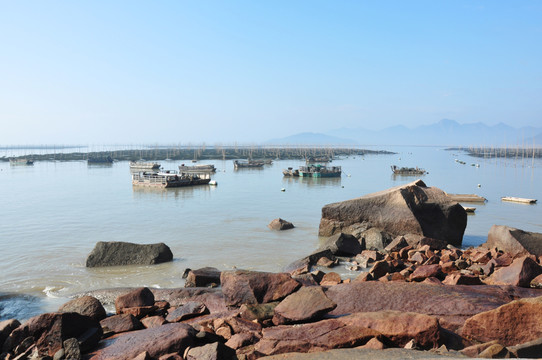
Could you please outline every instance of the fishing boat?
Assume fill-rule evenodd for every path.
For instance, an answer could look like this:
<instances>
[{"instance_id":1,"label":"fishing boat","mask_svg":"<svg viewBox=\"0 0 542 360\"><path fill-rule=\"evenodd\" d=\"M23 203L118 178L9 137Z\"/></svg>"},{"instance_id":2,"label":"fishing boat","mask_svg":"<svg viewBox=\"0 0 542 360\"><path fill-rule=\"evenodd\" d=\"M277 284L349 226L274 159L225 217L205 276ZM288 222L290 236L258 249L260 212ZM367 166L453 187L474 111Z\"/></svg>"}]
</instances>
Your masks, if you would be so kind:
<instances>
[{"instance_id":1,"label":"fishing boat","mask_svg":"<svg viewBox=\"0 0 542 360\"><path fill-rule=\"evenodd\" d=\"M204 185L209 184L211 178L201 178L195 174L179 174L177 171L171 170L160 172L140 172L132 174L132 184L135 186L143 186L167 188L183 187L187 186Z\"/></svg>"},{"instance_id":2,"label":"fishing boat","mask_svg":"<svg viewBox=\"0 0 542 360\"><path fill-rule=\"evenodd\" d=\"M9 159L10 165L33 165L34 163L34 161L30 159L24 158L11 158Z\"/></svg>"},{"instance_id":3,"label":"fishing boat","mask_svg":"<svg viewBox=\"0 0 542 360\"><path fill-rule=\"evenodd\" d=\"M391 168L392 172L397 175L422 175L427 173L427 171L421 168L415 167L416 168L408 167L399 167L395 165L392 165Z\"/></svg>"},{"instance_id":4,"label":"fishing boat","mask_svg":"<svg viewBox=\"0 0 542 360\"><path fill-rule=\"evenodd\" d=\"M132 161L130 163L130 169L137 170L158 170L161 166L161 164L154 162L133 161Z\"/></svg>"},{"instance_id":5,"label":"fishing boat","mask_svg":"<svg viewBox=\"0 0 542 360\"><path fill-rule=\"evenodd\" d=\"M234 160L234 169L245 168L262 168L266 162L262 161L252 160L242 161L238 160Z\"/></svg>"},{"instance_id":6,"label":"fishing boat","mask_svg":"<svg viewBox=\"0 0 542 360\"><path fill-rule=\"evenodd\" d=\"M308 156L310 157L306 157L306 162L307 164L316 163L325 163L330 162L333 160L329 157L325 156L320 157L316 157Z\"/></svg>"},{"instance_id":7,"label":"fishing boat","mask_svg":"<svg viewBox=\"0 0 542 360\"><path fill-rule=\"evenodd\" d=\"M313 177L317 178L334 177L340 177L342 173L341 166L334 166L330 167L323 165L317 164L319 165L314 165L304 166L300 167L298 171L300 177Z\"/></svg>"},{"instance_id":8,"label":"fishing boat","mask_svg":"<svg viewBox=\"0 0 542 360\"><path fill-rule=\"evenodd\" d=\"M297 169L293 169L292 167L288 167L288 169L283 170L283 175L287 177L299 177L299 170Z\"/></svg>"},{"instance_id":9,"label":"fishing boat","mask_svg":"<svg viewBox=\"0 0 542 360\"><path fill-rule=\"evenodd\" d=\"M212 164L201 164L190 166L183 164L182 164L178 167L180 173L212 173L216 172L216 167Z\"/></svg>"}]
</instances>

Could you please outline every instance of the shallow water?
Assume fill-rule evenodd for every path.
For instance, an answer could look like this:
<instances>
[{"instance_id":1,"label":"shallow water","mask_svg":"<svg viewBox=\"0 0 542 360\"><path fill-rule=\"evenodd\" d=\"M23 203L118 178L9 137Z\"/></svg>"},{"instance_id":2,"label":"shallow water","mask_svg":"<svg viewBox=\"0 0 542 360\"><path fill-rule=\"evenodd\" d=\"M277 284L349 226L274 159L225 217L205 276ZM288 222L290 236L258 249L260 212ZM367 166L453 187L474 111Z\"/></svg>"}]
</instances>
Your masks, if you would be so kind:
<instances>
[{"instance_id":1,"label":"shallow water","mask_svg":"<svg viewBox=\"0 0 542 360\"><path fill-rule=\"evenodd\" d=\"M132 187L128 162L117 162L110 166L90 166L85 162L38 162L31 166L11 166L7 163L0 163L0 241L3 257L0 267L0 319L15 317L22 319L43 311L53 311L72 294L93 289L130 286L176 287L183 285L182 274L185 268L213 266L222 270L240 268L279 272L287 264L310 253L319 246L318 229L322 206L328 203L350 199L413 181L417 178L391 175L390 165L424 167L430 172L421 178L430 186L436 186L450 193L475 193L488 198L488 203L468 205L476 207L476 214L469 216L463 244L467 246L483 243L492 224L503 224L529 231L542 232L542 210L541 206L501 202L501 196L513 196L542 199L542 162L538 160L512 160L478 159L432 147L381 147L372 149L396 151L395 155L352 156L332 162L343 167L343 177L335 179L282 178L282 168L303 166L302 161L278 161L261 169L245 169L234 171L232 161L211 161L219 170L213 178L219 183L217 187L206 186L160 190ZM87 257L97 241L126 241L138 243L164 242L171 247L175 260L169 264L89 269L84 266ZM267 224L277 216L293 222L297 228L282 232L268 230ZM175 169L184 161L161 161L163 169ZM455 157L466 161L467 165L456 164ZM480 167L469 166L479 162Z\"/></svg>"}]
</instances>

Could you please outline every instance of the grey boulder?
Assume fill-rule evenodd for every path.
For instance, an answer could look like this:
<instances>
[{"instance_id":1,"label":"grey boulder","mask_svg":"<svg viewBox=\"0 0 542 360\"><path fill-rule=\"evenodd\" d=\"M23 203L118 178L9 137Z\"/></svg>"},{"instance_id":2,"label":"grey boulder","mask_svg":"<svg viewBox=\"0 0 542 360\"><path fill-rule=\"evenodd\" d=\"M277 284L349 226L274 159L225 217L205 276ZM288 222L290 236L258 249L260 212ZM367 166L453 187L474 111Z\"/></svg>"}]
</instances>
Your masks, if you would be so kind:
<instances>
[{"instance_id":1,"label":"grey boulder","mask_svg":"<svg viewBox=\"0 0 542 360\"><path fill-rule=\"evenodd\" d=\"M126 265L149 265L172 261L173 255L169 247L163 243L149 244L137 244L125 242L98 242L87 258L86 267L100 267Z\"/></svg>"}]
</instances>

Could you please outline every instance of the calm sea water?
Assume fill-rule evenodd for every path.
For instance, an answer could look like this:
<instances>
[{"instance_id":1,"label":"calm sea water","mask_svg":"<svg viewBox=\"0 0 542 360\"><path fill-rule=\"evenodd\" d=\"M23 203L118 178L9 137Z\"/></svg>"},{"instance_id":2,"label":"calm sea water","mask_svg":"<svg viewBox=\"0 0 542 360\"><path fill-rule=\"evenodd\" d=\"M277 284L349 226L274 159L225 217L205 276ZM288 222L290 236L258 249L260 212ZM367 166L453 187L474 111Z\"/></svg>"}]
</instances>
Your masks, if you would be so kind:
<instances>
[{"instance_id":1,"label":"calm sea water","mask_svg":"<svg viewBox=\"0 0 542 360\"><path fill-rule=\"evenodd\" d=\"M390 165L424 167L430 172L422 177L428 186L438 187L449 193L475 193L488 198L487 204L475 204L477 214L469 216L463 246L477 245L485 241L489 228L494 224L504 224L529 231L542 232L542 209L540 205L527 205L501 202L501 196L516 196L542 200L542 162L538 160L512 160L478 159L432 147L381 147L373 149L396 151L395 155L350 156L332 163L343 167L343 177L336 179L283 178L281 169L303 165L302 161L276 161L265 168L234 171L232 161L209 161L219 169L214 178L218 183L217 187L206 186L159 190L132 187L128 162L117 162L110 166L90 166L85 162L38 162L31 166L12 166L8 163L0 163L0 243L2 251L0 266L0 320L13 317L24 319L41 312L56 310L71 294L94 289L130 286L176 287L183 286L182 274L185 269L213 266L223 270L239 268L279 272L285 265L312 252L319 246L318 229L322 205L349 199L413 181L416 177L396 177L391 174ZM173 262L159 265L87 269L84 262L97 241L125 241L139 243L163 242L170 246L175 258ZM296 229L274 233L266 225L277 216L293 222ZM184 161L161 161L163 169L175 169ZM456 158L466 161L466 166L454 162ZM477 162L481 167L469 166ZM347 268L338 270L348 274Z\"/></svg>"}]
</instances>

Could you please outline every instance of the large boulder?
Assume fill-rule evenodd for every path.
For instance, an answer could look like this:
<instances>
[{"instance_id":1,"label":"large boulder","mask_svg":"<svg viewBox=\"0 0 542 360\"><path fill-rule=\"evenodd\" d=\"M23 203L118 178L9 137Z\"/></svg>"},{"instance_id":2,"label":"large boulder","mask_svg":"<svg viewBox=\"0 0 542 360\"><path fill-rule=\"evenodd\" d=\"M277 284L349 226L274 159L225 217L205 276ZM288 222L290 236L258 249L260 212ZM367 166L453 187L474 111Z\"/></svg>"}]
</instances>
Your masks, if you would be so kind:
<instances>
[{"instance_id":1,"label":"large boulder","mask_svg":"<svg viewBox=\"0 0 542 360\"><path fill-rule=\"evenodd\" d=\"M195 342L197 332L191 326L181 323L172 323L153 328L120 334L104 340L101 343L101 348L92 354L92 360L104 360L108 359L125 360L134 359L140 354L146 351L152 359L156 359L163 355L174 353L183 354L187 348L193 346Z\"/></svg>"},{"instance_id":2,"label":"large boulder","mask_svg":"<svg viewBox=\"0 0 542 360\"><path fill-rule=\"evenodd\" d=\"M75 338L79 341L80 346L83 351L93 347L97 344L102 335L102 328L99 322L89 317L73 312L68 313L45 313L32 318L11 332L4 344L3 349L6 352L12 352L23 340L32 337L40 353L46 354L52 356L63 347L63 342L71 338Z\"/></svg>"},{"instance_id":3,"label":"large boulder","mask_svg":"<svg viewBox=\"0 0 542 360\"><path fill-rule=\"evenodd\" d=\"M542 233L528 232L518 229L501 225L493 225L488 234L488 238L486 242L483 246L489 249L496 248L510 254L514 257L519 257L529 255L542 256Z\"/></svg>"},{"instance_id":4,"label":"large boulder","mask_svg":"<svg viewBox=\"0 0 542 360\"><path fill-rule=\"evenodd\" d=\"M319 230L320 236L330 236L339 232L347 232L363 223L369 223L394 237L409 234L417 234L446 241L455 246L461 246L463 236L467 222L467 215L463 207L446 195L444 191L434 187L427 187L423 181L419 180L411 183L368 195L355 199L326 205L322 209L322 217Z\"/></svg>"},{"instance_id":5,"label":"large boulder","mask_svg":"<svg viewBox=\"0 0 542 360\"><path fill-rule=\"evenodd\" d=\"M542 337L542 318L540 315L542 312L542 297L535 297L537 298L522 299L511 302L498 308L475 315L468 319L463 327L462 336L468 339L480 342L485 342L496 340L500 345L509 346L520 344L538 339Z\"/></svg>"},{"instance_id":6,"label":"large boulder","mask_svg":"<svg viewBox=\"0 0 542 360\"><path fill-rule=\"evenodd\" d=\"M489 277L484 281L488 284L493 285L510 285L524 287L529 287L532 280L542 273L542 267L528 256L515 259L510 266L501 268L497 270Z\"/></svg>"},{"instance_id":7,"label":"large boulder","mask_svg":"<svg viewBox=\"0 0 542 360\"><path fill-rule=\"evenodd\" d=\"M336 307L336 304L330 300L319 286L311 286L309 287L303 287L296 292L288 296L274 309L275 315L272 321L276 324L282 324L312 321L319 318Z\"/></svg>"},{"instance_id":8,"label":"large boulder","mask_svg":"<svg viewBox=\"0 0 542 360\"><path fill-rule=\"evenodd\" d=\"M82 296L82 297L74 299L64 304L59 308L59 312L76 312L82 315L86 315L98 321L103 320L106 316L106 312L104 308L99 300L91 296Z\"/></svg>"},{"instance_id":9,"label":"large boulder","mask_svg":"<svg viewBox=\"0 0 542 360\"><path fill-rule=\"evenodd\" d=\"M340 284L329 288L326 292L327 297L338 305L329 315L334 316L340 316L357 312L369 312L387 310L391 310L420 313L437 317L444 328L455 331L461 327L466 319L478 313L494 309L518 298L540 296L540 291L533 289L529 289L483 285L479 286L458 285L454 286L445 286L417 283L368 281L348 284Z\"/></svg>"},{"instance_id":10,"label":"large boulder","mask_svg":"<svg viewBox=\"0 0 542 360\"><path fill-rule=\"evenodd\" d=\"M198 287L215 286L220 285L220 271L213 267L205 267L198 269L194 270L190 269L185 270L186 278L185 287Z\"/></svg>"},{"instance_id":11,"label":"large boulder","mask_svg":"<svg viewBox=\"0 0 542 360\"><path fill-rule=\"evenodd\" d=\"M98 242L92 251L88 256L86 262L86 267L97 267L127 265L149 265L172 261L173 255L169 247L163 243L149 244L137 244L125 242Z\"/></svg>"},{"instance_id":12,"label":"large boulder","mask_svg":"<svg viewBox=\"0 0 542 360\"><path fill-rule=\"evenodd\" d=\"M239 306L243 304L249 304L266 303L282 299L295 291L301 286L300 283L291 278L290 274L286 273L275 273L240 270L233 271L225 271L221 273L221 278L222 290L227 306Z\"/></svg>"}]
</instances>

